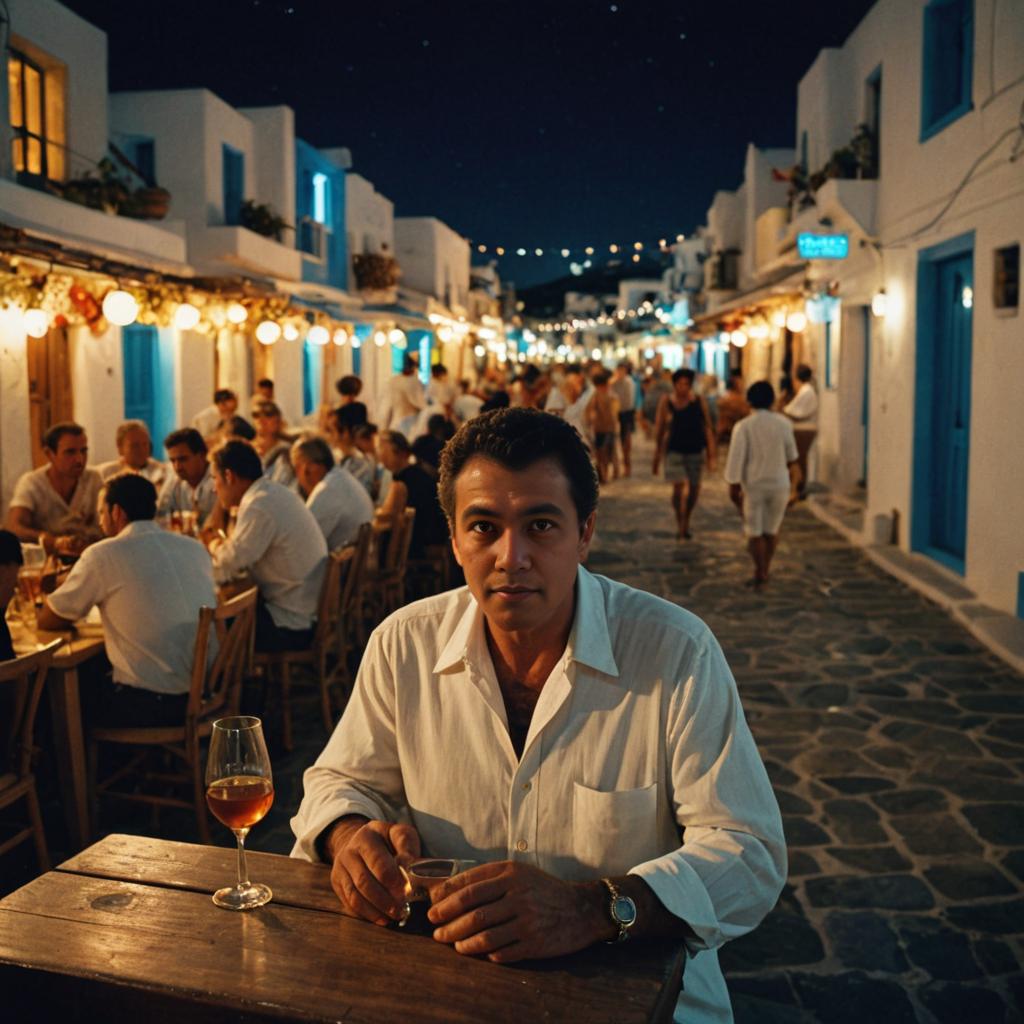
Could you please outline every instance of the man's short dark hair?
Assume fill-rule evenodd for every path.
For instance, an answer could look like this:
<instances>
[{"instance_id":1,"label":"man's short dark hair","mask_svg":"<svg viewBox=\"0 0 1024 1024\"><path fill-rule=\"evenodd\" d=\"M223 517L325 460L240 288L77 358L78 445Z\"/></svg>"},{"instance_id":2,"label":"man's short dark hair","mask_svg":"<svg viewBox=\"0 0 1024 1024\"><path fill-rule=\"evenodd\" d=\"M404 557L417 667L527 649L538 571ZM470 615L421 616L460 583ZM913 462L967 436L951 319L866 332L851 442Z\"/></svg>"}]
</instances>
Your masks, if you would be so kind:
<instances>
[{"instance_id":1,"label":"man's short dark hair","mask_svg":"<svg viewBox=\"0 0 1024 1024\"><path fill-rule=\"evenodd\" d=\"M353 432L359 426L366 423L367 411L365 406L361 403L352 403L333 410L332 415L338 433Z\"/></svg>"},{"instance_id":2,"label":"man's short dark hair","mask_svg":"<svg viewBox=\"0 0 1024 1024\"><path fill-rule=\"evenodd\" d=\"M463 425L445 447L440 461L439 500L449 522L453 524L455 515L455 482L466 463L475 456L486 458L515 471L524 469L541 459L551 458L558 462L567 477L580 528L596 509L598 498L598 478L586 447L575 428L560 417L534 409L517 407L483 413Z\"/></svg>"},{"instance_id":3,"label":"man's short dark hair","mask_svg":"<svg viewBox=\"0 0 1024 1024\"><path fill-rule=\"evenodd\" d=\"M809 382L812 378L812 369L806 364L799 364L796 368L795 373L796 379L802 382Z\"/></svg>"},{"instance_id":4,"label":"man's short dark hair","mask_svg":"<svg viewBox=\"0 0 1024 1024\"><path fill-rule=\"evenodd\" d=\"M272 390L274 387L274 383L272 379L264 377L257 381L257 388L268 388Z\"/></svg>"},{"instance_id":5,"label":"man's short dark hair","mask_svg":"<svg viewBox=\"0 0 1024 1024\"><path fill-rule=\"evenodd\" d=\"M213 397L214 404L218 404L233 399L237 401L237 397L234 391L225 388L216 390Z\"/></svg>"},{"instance_id":6,"label":"man's short dark hair","mask_svg":"<svg viewBox=\"0 0 1024 1024\"><path fill-rule=\"evenodd\" d=\"M330 447L322 437L313 435L301 438L293 444L290 453L293 460L299 459L323 466L328 471L335 467L335 460Z\"/></svg>"},{"instance_id":7,"label":"man's short dark hair","mask_svg":"<svg viewBox=\"0 0 1024 1024\"><path fill-rule=\"evenodd\" d=\"M227 421L226 428L226 432L228 436L239 438L249 441L255 437L255 430L251 424L243 417L239 415L234 415Z\"/></svg>"},{"instance_id":8,"label":"man's short dark hair","mask_svg":"<svg viewBox=\"0 0 1024 1024\"><path fill-rule=\"evenodd\" d=\"M435 378L439 378L447 375L448 373L447 367L442 363L436 363L431 368L431 376Z\"/></svg>"},{"instance_id":9,"label":"man's short dark hair","mask_svg":"<svg viewBox=\"0 0 1024 1024\"><path fill-rule=\"evenodd\" d=\"M194 428L188 427L175 430L168 434L164 440L164 448L169 451L173 447L184 445L194 454L205 454L208 450L206 443L199 431Z\"/></svg>"},{"instance_id":10,"label":"man's short dark hair","mask_svg":"<svg viewBox=\"0 0 1024 1024\"><path fill-rule=\"evenodd\" d=\"M23 564L23 556L20 539L10 531L0 529L0 565Z\"/></svg>"},{"instance_id":11,"label":"man's short dark hair","mask_svg":"<svg viewBox=\"0 0 1024 1024\"><path fill-rule=\"evenodd\" d=\"M602 386L609 383L611 379L611 374L606 370L603 369L596 372L592 377L592 381L595 386Z\"/></svg>"},{"instance_id":12,"label":"man's short dark hair","mask_svg":"<svg viewBox=\"0 0 1024 1024\"><path fill-rule=\"evenodd\" d=\"M756 382L749 387L746 394L748 403L752 408L759 409L770 409L774 403L775 399L775 391L771 384L765 380L761 380Z\"/></svg>"},{"instance_id":13,"label":"man's short dark hair","mask_svg":"<svg viewBox=\"0 0 1024 1024\"><path fill-rule=\"evenodd\" d=\"M361 393L362 387L362 381L357 375L346 375L338 379L335 386L339 394L344 397L356 397Z\"/></svg>"},{"instance_id":14,"label":"man's short dark hair","mask_svg":"<svg viewBox=\"0 0 1024 1024\"><path fill-rule=\"evenodd\" d=\"M129 472L122 472L108 480L105 485L104 502L109 507L120 506L130 522L154 519L156 511L157 493L154 485L146 478L140 474Z\"/></svg>"},{"instance_id":15,"label":"man's short dark hair","mask_svg":"<svg viewBox=\"0 0 1024 1024\"><path fill-rule=\"evenodd\" d=\"M359 440L368 437L372 437L377 434L379 429L377 425L372 423L366 422L359 425L354 429L353 434L354 439Z\"/></svg>"},{"instance_id":16,"label":"man's short dark hair","mask_svg":"<svg viewBox=\"0 0 1024 1024\"><path fill-rule=\"evenodd\" d=\"M695 379L695 371L692 369L684 367L676 370L672 375L672 381L674 385L680 379L686 378L692 386Z\"/></svg>"},{"instance_id":17,"label":"man's short dark hair","mask_svg":"<svg viewBox=\"0 0 1024 1024\"><path fill-rule=\"evenodd\" d=\"M742 382L742 374L738 372L730 372L727 383L727 389L732 390L739 390L739 387Z\"/></svg>"},{"instance_id":18,"label":"man's short dark hair","mask_svg":"<svg viewBox=\"0 0 1024 1024\"><path fill-rule=\"evenodd\" d=\"M385 430L380 435L380 441L388 443L396 452L411 455L412 449L407 437L402 432L391 430Z\"/></svg>"},{"instance_id":19,"label":"man's short dark hair","mask_svg":"<svg viewBox=\"0 0 1024 1024\"><path fill-rule=\"evenodd\" d=\"M418 363L416 359L410 355L406 355L403 360L403 373L414 372L418 369Z\"/></svg>"},{"instance_id":20,"label":"man's short dark hair","mask_svg":"<svg viewBox=\"0 0 1024 1024\"><path fill-rule=\"evenodd\" d=\"M566 364L563 368L563 376L582 374L583 372L583 367L578 364Z\"/></svg>"},{"instance_id":21,"label":"man's short dark hair","mask_svg":"<svg viewBox=\"0 0 1024 1024\"><path fill-rule=\"evenodd\" d=\"M45 432L42 439L44 448L56 452L62 437L67 436L81 436L86 433L84 427L74 422L64 421L53 425Z\"/></svg>"},{"instance_id":22,"label":"man's short dark hair","mask_svg":"<svg viewBox=\"0 0 1024 1024\"><path fill-rule=\"evenodd\" d=\"M230 438L212 452L212 459L217 472L222 475L229 470L241 479L253 481L259 479L263 473L261 459L252 444L245 440Z\"/></svg>"}]
</instances>

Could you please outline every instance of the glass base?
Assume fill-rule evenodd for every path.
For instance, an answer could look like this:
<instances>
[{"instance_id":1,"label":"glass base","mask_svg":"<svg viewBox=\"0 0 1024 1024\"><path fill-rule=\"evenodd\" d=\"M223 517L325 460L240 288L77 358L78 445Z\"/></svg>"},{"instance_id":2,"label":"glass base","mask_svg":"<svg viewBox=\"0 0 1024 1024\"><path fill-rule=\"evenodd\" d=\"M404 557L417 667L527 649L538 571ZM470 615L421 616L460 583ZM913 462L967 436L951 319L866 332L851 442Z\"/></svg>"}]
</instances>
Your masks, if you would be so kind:
<instances>
[{"instance_id":1,"label":"glass base","mask_svg":"<svg viewBox=\"0 0 1024 1024\"><path fill-rule=\"evenodd\" d=\"M252 909L265 905L273 898L272 890L266 885L258 883L250 883L247 887L241 888L236 886L220 889L212 897L212 901L218 906L222 908L240 911Z\"/></svg>"}]
</instances>

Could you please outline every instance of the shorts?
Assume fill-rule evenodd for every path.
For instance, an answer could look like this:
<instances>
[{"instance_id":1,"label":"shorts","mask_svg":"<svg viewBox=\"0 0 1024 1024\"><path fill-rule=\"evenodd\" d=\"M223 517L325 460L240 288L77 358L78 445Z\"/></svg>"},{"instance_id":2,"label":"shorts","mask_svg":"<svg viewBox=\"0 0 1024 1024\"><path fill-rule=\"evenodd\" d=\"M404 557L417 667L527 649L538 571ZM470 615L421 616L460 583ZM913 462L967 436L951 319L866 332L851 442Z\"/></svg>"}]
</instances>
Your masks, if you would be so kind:
<instances>
[{"instance_id":1,"label":"shorts","mask_svg":"<svg viewBox=\"0 0 1024 1024\"><path fill-rule=\"evenodd\" d=\"M665 478L667 482L680 483L686 480L693 486L698 486L701 480L705 457L704 452L692 453L683 453L668 451L665 460Z\"/></svg>"},{"instance_id":2,"label":"shorts","mask_svg":"<svg viewBox=\"0 0 1024 1024\"><path fill-rule=\"evenodd\" d=\"M614 450L615 436L614 432L601 432L599 431L595 433L594 449L596 453L608 454L612 454Z\"/></svg>"},{"instance_id":3,"label":"shorts","mask_svg":"<svg viewBox=\"0 0 1024 1024\"><path fill-rule=\"evenodd\" d=\"M635 432L635 410L629 410L625 411L620 411L618 415L620 427L620 434L624 437Z\"/></svg>"},{"instance_id":4,"label":"shorts","mask_svg":"<svg viewBox=\"0 0 1024 1024\"><path fill-rule=\"evenodd\" d=\"M789 488L755 488L743 490L743 506L744 532L747 537L757 537L763 535L774 535L778 533L785 514L790 494Z\"/></svg>"}]
</instances>

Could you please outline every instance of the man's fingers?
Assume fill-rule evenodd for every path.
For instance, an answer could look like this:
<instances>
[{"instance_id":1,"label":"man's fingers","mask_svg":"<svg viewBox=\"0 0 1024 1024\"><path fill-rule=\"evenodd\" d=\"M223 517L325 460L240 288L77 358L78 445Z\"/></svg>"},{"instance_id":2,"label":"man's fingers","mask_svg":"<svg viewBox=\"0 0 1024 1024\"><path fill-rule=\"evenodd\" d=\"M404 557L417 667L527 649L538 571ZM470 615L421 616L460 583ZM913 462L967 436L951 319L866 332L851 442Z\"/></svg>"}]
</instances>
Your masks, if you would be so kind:
<instances>
[{"instance_id":1,"label":"man's fingers","mask_svg":"<svg viewBox=\"0 0 1024 1024\"><path fill-rule=\"evenodd\" d=\"M389 918L378 909L367 901L359 892L354 883L350 874L340 863L336 862L331 875L332 886L342 905L343 909L348 915L378 924L386 924Z\"/></svg>"},{"instance_id":2,"label":"man's fingers","mask_svg":"<svg viewBox=\"0 0 1024 1024\"><path fill-rule=\"evenodd\" d=\"M487 878L464 886L453 892L446 893L442 886L435 889L431 895L434 901L427 918L434 924L439 925L448 924L463 915L483 906L492 905L503 897L508 891L507 880L500 878Z\"/></svg>"},{"instance_id":3,"label":"man's fingers","mask_svg":"<svg viewBox=\"0 0 1024 1024\"><path fill-rule=\"evenodd\" d=\"M459 952L485 953L496 947L464 949L457 945L481 934L493 932L501 926L507 925L516 918L516 910L509 900L497 900L474 908L435 930L433 935L436 940L448 943L455 943Z\"/></svg>"},{"instance_id":4,"label":"man's fingers","mask_svg":"<svg viewBox=\"0 0 1024 1024\"><path fill-rule=\"evenodd\" d=\"M416 858L421 857L421 841L417 830L411 825L390 825L389 841L397 857Z\"/></svg>"},{"instance_id":5,"label":"man's fingers","mask_svg":"<svg viewBox=\"0 0 1024 1024\"><path fill-rule=\"evenodd\" d=\"M347 872L355 891L359 897L373 908L373 916L368 919L384 918L395 919L399 916L401 910L399 902L379 880L371 865L357 855L348 852L342 855L342 866Z\"/></svg>"},{"instance_id":6,"label":"man's fingers","mask_svg":"<svg viewBox=\"0 0 1024 1024\"><path fill-rule=\"evenodd\" d=\"M458 941L454 944L455 951L464 955L484 955L491 954L518 943L521 938L520 933L520 922L511 921L477 933L464 940Z\"/></svg>"}]
</instances>

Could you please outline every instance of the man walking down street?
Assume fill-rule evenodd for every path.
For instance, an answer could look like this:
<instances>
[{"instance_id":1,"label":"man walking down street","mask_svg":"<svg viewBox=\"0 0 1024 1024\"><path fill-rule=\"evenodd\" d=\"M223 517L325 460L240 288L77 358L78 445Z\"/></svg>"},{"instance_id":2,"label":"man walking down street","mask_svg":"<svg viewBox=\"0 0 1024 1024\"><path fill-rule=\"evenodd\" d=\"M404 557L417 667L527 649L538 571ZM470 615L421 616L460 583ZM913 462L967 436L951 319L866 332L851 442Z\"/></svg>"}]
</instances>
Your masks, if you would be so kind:
<instances>
[{"instance_id":1,"label":"man walking down street","mask_svg":"<svg viewBox=\"0 0 1024 1024\"><path fill-rule=\"evenodd\" d=\"M742 514L750 554L754 564L754 575L748 584L760 589L767 581L790 491L791 478L796 485L798 452L792 425L785 416L771 411L775 398L774 390L768 381L758 381L747 391L747 400L754 412L736 424L733 430L724 476L730 487L730 498Z\"/></svg>"},{"instance_id":2,"label":"man walking down street","mask_svg":"<svg viewBox=\"0 0 1024 1024\"><path fill-rule=\"evenodd\" d=\"M619 433L623 464L623 475L627 477L631 475L632 436L636 428L636 400L637 386L632 374L632 365L628 362L620 362L617 366L612 381L611 388L619 404Z\"/></svg>"},{"instance_id":3,"label":"man walking down street","mask_svg":"<svg viewBox=\"0 0 1024 1024\"><path fill-rule=\"evenodd\" d=\"M793 489L791 502L805 498L808 479L808 460L809 452L817 433L818 398L812 382L812 370L805 364L799 364L794 374L800 384L793 399L785 405L782 411L793 422L799 459L800 476L798 486Z\"/></svg>"},{"instance_id":4,"label":"man walking down street","mask_svg":"<svg viewBox=\"0 0 1024 1024\"><path fill-rule=\"evenodd\" d=\"M562 956L598 943L635 937L685 943L689 955L674 1020L698 1024L725 1024L733 1015L715 950L725 942L752 930L773 906L785 879L785 844L777 803L744 717L735 683L718 643L704 623L676 605L587 571L582 565L594 532L599 485L586 448L564 420L531 409L507 409L480 416L460 429L442 456L440 498L467 586L409 605L389 617L371 636L349 704L325 750L304 776L304 798L292 825L297 841L292 855L331 864L331 883L346 913L383 926L401 917L405 889L399 867L422 855L473 859L481 863L433 889L429 918L434 940L497 963Z\"/></svg>"}]
</instances>

